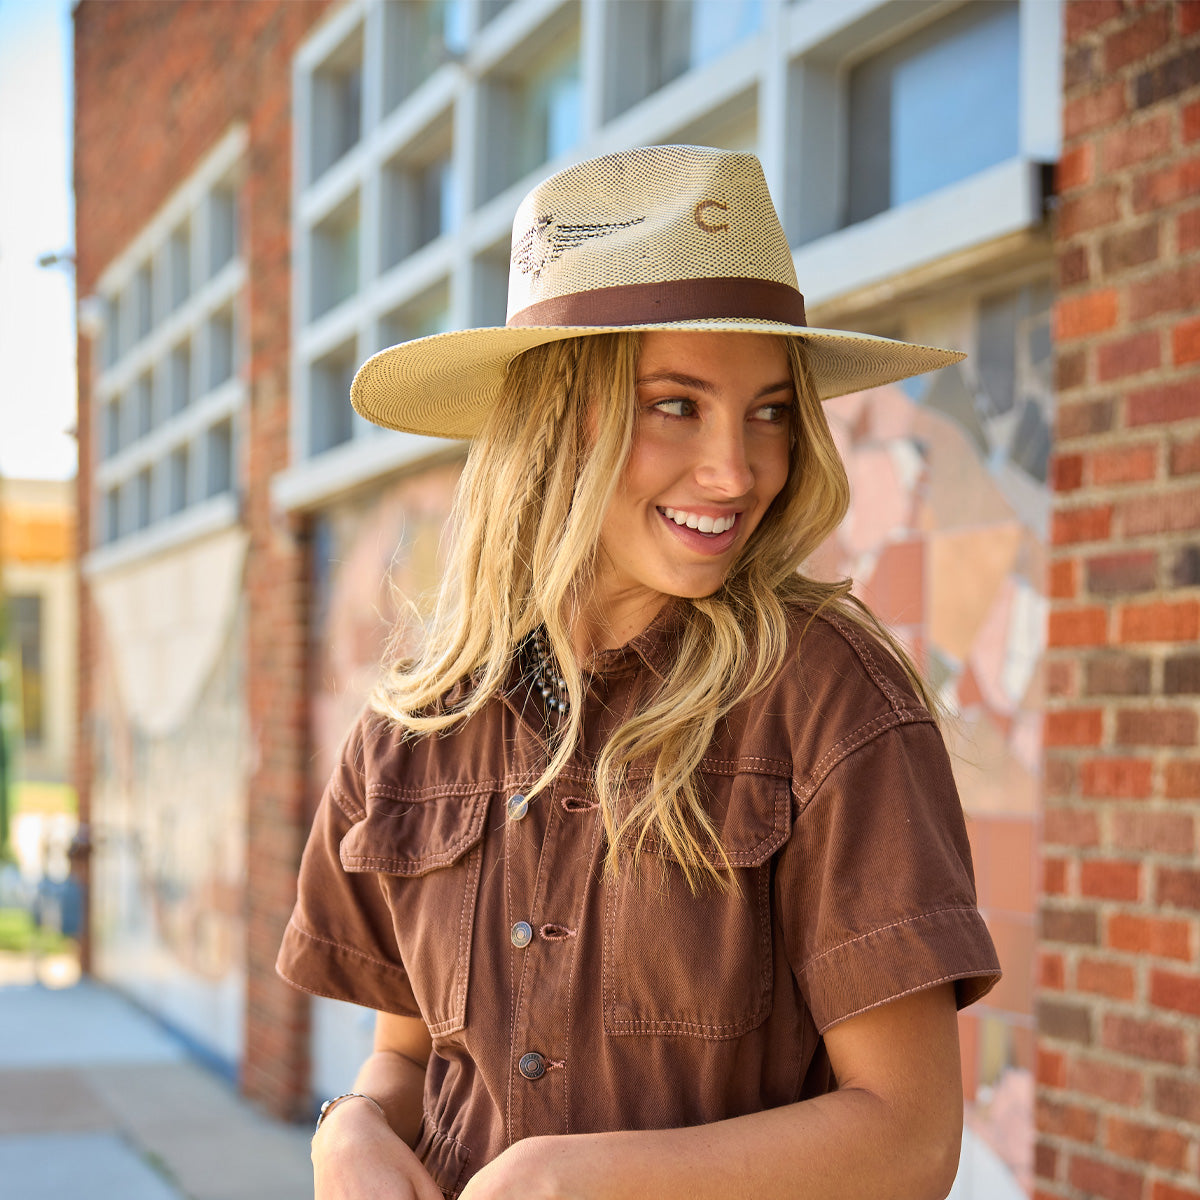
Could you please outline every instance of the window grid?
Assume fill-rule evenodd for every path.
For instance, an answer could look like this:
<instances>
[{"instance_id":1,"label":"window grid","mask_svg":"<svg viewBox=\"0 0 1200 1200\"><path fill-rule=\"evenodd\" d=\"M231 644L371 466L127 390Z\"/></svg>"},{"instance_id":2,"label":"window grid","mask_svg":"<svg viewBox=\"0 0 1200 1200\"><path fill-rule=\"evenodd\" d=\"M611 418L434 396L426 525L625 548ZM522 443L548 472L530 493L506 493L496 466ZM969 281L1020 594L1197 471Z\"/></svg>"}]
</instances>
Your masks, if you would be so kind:
<instances>
[{"instance_id":1,"label":"window grid","mask_svg":"<svg viewBox=\"0 0 1200 1200\"><path fill-rule=\"evenodd\" d=\"M105 271L99 285L101 371L95 387L97 516L92 541L98 547L140 543L138 537L233 491L236 418L244 403L244 387L239 377L240 295L246 273L239 252L238 191L245 134L235 128L141 232L131 249Z\"/></svg>"},{"instance_id":2,"label":"window grid","mask_svg":"<svg viewBox=\"0 0 1200 1200\"><path fill-rule=\"evenodd\" d=\"M847 222L846 152L850 75L864 46L879 54L968 7L939 0L879 0L834 6L819 0L372 0L352 0L333 13L302 46L294 65L296 159L294 205L293 468L362 440L375 431L348 412L346 367L400 337L504 321L508 241L513 209L531 182L571 161L623 145L679 140L759 153L793 247L832 245ZM1011 0L1021 14L1023 47L1055 28L1057 0ZM1055 133L1042 131L1040 144L1022 127L1020 154L1046 158ZM1030 108L1029 96L1013 95L1013 110Z\"/></svg>"}]
</instances>

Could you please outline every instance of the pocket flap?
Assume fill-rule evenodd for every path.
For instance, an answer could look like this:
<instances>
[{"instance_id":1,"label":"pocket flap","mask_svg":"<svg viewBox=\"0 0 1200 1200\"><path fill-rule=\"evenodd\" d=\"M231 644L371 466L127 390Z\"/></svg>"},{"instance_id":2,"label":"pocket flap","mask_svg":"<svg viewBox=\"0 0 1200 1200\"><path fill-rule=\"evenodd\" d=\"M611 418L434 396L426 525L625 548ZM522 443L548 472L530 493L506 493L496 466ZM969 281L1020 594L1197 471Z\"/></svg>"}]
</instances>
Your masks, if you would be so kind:
<instances>
[{"instance_id":1,"label":"pocket flap","mask_svg":"<svg viewBox=\"0 0 1200 1200\"><path fill-rule=\"evenodd\" d=\"M373 787L368 793L368 816L351 828L340 843L339 852L343 867L350 872L374 871L403 876L419 876L454 863L481 840L484 830L490 791L433 795L414 798L376 794Z\"/></svg>"},{"instance_id":2,"label":"pocket flap","mask_svg":"<svg viewBox=\"0 0 1200 1200\"><path fill-rule=\"evenodd\" d=\"M707 811L719 835L721 844L732 867L756 867L767 861L788 839L791 829L790 779L763 773L742 771L727 773L705 769L702 764L700 775L702 793ZM644 843L646 849L665 858L674 857L657 836L651 834ZM710 845L704 855L712 865L719 868L722 861L720 856Z\"/></svg>"}]
</instances>

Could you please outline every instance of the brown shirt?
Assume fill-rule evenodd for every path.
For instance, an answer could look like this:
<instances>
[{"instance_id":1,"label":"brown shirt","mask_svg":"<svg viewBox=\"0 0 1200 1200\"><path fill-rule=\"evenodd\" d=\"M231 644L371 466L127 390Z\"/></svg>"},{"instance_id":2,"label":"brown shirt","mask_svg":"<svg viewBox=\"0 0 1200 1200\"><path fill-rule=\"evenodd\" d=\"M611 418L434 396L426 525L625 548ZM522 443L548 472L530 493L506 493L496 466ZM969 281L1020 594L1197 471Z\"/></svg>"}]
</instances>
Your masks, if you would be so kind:
<instances>
[{"instance_id":1,"label":"brown shirt","mask_svg":"<svg viewBox=\"0 0 1200 1200\"><path fill-rule=\"evenodd\" d=\"M419 1154L447 1196L510 1144L529 1135L674 1127L715 1121L815 1096L835 1087L820 1035L834 1023L920 989L954 980L960 1007L980 998L999 978L998 958L978 912L963 816L941 737L894 661L860 629L818 620L797 612L785 666L768 688L729 714L702 763L702 785L737 878L736 892L691 894L676 864L647 855L637 873L603 874L604 840L590 780L593 758L610 731L653 692L675 644L670 612L623 648L603 655L584 698L587 743L549 791L525 802L524 792L546 763L545 719L518 661L505 697L446 735L406 740L377 715L365 714L350 733L321 803L303 860L298 901L277 962L282 977L311 992L425 1020L433 1036Z\"/></svg>"}]
</instances>

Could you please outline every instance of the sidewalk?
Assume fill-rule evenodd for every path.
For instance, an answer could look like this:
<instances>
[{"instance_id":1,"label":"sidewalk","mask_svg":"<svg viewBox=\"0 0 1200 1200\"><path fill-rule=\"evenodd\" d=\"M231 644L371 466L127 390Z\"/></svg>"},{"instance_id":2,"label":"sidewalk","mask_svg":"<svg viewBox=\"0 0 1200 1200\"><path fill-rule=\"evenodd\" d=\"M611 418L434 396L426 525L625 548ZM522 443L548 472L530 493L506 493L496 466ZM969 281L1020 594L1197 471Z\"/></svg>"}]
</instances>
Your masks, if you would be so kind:
<instances>
[{"instance_id":1,"label":"sidewalk","mask_svg":"<svg viewBox=\"0 0 1200 1200\"><path fill-rule=\"evenodd\" d=\"M312 1196L308 1129L270 1120L237 1096L228 1083L191 1059L181 1045L145 1014L105 986L85 980L59 989L22 981L0 985L0 1189L7 1200L305 1200ZM12 980L13 972L0 971L0 980Z\"/></svg>"}]
</instances>

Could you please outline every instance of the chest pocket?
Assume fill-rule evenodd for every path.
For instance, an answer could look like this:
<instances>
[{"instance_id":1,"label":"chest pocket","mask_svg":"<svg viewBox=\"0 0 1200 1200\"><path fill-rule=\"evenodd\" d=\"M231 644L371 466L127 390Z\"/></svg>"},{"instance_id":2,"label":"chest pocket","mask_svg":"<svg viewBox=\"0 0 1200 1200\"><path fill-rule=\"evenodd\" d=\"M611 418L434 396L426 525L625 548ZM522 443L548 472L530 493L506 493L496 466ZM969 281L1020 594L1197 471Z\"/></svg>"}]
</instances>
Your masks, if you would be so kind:
<instances>
[{"instance_id":1,"label":"chest pocket","mask_svg":"<svg viewBox=\"0 0 1200 1200\"><path fill-rule=\"evenodd\" d=\"M388 795L368 795L368 816L351 829L340 845L341 862L347 871L377 873L391 913L397 944L423 1017L435 1039L457 1032L465 1027L471 943L482 860L484 828L491 791L406 798L398 789L386 788Z\"/></svg>"},{"instance_id":2,"label":"chest pocket","mask_svg":"<svg viewBox=\"0 0 1200 1200\"><path fill-rule=\"evenodd\" d=\"M605 878L603 1002L605 1030L612 1035L657 1034L722 1039L738 1037L763 1022L770 1011L773 979L771 911L771 856L786 842L792 822L788 779L747 773L730 776L705 776L710 811L734 868L729 891L707 884L694 896L676 860L653 852L644 853L634 873L624 864L617 879Z\"/></svg>"}]
</instances>

